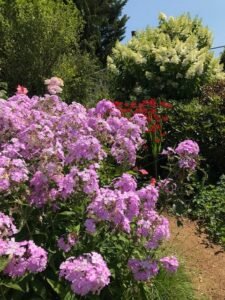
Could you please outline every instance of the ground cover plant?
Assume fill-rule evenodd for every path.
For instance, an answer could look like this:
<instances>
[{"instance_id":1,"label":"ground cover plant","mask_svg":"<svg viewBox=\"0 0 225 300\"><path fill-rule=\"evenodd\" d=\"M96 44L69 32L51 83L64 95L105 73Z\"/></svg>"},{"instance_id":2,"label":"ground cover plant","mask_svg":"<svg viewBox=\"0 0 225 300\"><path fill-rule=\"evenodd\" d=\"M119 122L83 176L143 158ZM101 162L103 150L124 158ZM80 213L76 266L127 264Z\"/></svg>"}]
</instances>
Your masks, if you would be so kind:
<instances>
[{"instance_id":1,"label":"ground cover plant","mask_svg":"<svg viewBox=\"0 0 225 300\"><path fill-rule=\"evenodd\" d=\"M157 294L157 278L165 278L176 272L179 264L177 258L171 254L165 256L159 250L161 243L170 237L168 220L156 212L156 206L159 195L159 191L154 182L139 186L129 170L135 165L137 152L144 142L142 135L146 128L146 118L141 114L137 114L127 120L111 101L101 100L94 108L88 109L74 101L70 106L63 101L56 95L62 91L63 83L61 79L55 77L45 81L49 93L42 97L28 97L26 88L18 86L17 93L6 101L1 99L0 105L1 133L0 156L0 242L1 270L0 283L2 299L23 299L25 295L31 299L79 299L84 296L88 299L160 299L160 295L152 297ZM185 161L189 156L181 153L179 159ZM170 274L164 276L164 270Z\"/></svg>"},{"instance_id":2,"label":"ground cover plant","mask_svg":"<svg viewBox=\"0 0 225 300\"><path fill-rule=\"evenodd\" d=\"M225 246L225 195L224 197L225 191L225 177L223 174L220 179L216 185L210 185L205 187L199 194L195 196L193 202L195 206L195 210L193 212L194 216L197 217L201 226L206 232L209 236L214 242L218 242L224 246Z\"/></svg>"}]
</instances>

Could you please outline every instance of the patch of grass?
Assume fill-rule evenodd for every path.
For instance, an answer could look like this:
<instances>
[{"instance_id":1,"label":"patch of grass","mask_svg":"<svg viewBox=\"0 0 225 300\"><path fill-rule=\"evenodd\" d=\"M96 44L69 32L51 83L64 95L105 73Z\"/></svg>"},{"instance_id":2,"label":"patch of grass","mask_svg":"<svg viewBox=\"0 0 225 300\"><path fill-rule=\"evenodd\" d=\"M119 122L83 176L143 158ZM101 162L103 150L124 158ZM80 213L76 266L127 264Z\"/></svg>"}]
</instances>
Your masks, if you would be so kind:
<instances>
[{"instance_id":1,"label":"patch of grass","mask_svg":"<svg viewBox=\"0 0 225 300\"><path fill-rule=\"evenodd\" d=\"M162 270L155 279L153 284L152 287L152 299L157 300L182 300L198 300L195 296L193 287L190 279L185 270L183 266L180 266L175 274L170 274L167 272Z\"/></svg>"}]
</instances>

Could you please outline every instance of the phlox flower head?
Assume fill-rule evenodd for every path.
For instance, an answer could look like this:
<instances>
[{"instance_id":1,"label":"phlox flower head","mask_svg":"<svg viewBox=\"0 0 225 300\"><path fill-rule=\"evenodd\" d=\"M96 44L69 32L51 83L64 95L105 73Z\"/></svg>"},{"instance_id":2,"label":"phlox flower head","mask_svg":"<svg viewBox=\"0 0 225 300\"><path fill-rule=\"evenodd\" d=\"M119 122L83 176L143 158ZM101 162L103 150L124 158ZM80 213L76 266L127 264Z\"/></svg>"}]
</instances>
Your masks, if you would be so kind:
<instances>
[{"instance_id":1,"label":"phlox flower head","mask_svg":"<svg viewBox=\"0 0 225 300\"><path fill-rule=\"evenodd\" d=\"M194 170L195 170L195 169L197 165L197 163L195 159L190 157L187 157L179 159L178 164L181 169Z\"/></svg>"},{"instance_id":2,"label":"phlox flower head","mask_svg":"<svg viewBox=\"0 0 225 300\"><path fill-rule=\"evenodd\" d=\"M10 217L1 212L0 213L0 238L8 237L12 236L17 233L18 230L17 229L13 222L13 219Z\"/></svg>"},{"instance_id":3,"label":"phlox flower head","mask_svg":"<svg viewBox=\"0 0 225 300\"><path fill-rule=\"evenodd\" d=\"M152 185L149 185L143 188L138 191L138 195L143 203L146 209L150 209L154 208L158 199L159 195L158 189L156 188Z\"/></svg>"},{"instance_id":4,"label":"phlox flower head","mask_svg":"<svg viewBox=\"0 0 225 300\"><path fill-rule=\"evenodd\" d=\"M69 252L74 245L76 245L76 244L78 240L76 234L70 233L66 235L64 235L58 239L57 244L59 249L65 252Z\"/></svg>"},{"instance_id":5,"label":"phlox flower head","mask_svg":"<svg viewBox=\"0 0 225 300\"><path fill-rule=\"evenodd\" d=\"M79 258L71 257L64 262L60 265L60 270L59 277L64 278L71 283L71 288L75 294L79 295L84 296L90 293L95 294L99 294L104 287L109 284L110 280L110 272L106 264L101 255L95 252L91 252L78 257Z\"/></svg>"},{"instance_id":6,"label":"phlox flower head","mask_svg":"<svg viewBox=\"0 0 225 300\"><path fill-rule=\"evenodd\" d=\"M135 191L137 187L137 183L133 176L125 173L120 178L115 181L114 186L114 187L119 189L123 192Z\"/></svg>"},{"instance_id":7,"label":"phlox flower head","mask_svg":"<svg viewBox=\"0 0 225 300\"><path fill-rule=\"evenodd\" d=\"M165 257L160 259L160 261L163 267L169 272L176 272L179 266L179 263L176 257L174 256L168 256L170 257Z\"/></svg>"},{"instance_id":8,"label":"phlox flower head","mask_svg":"<svg viewBox=\"0 0 225 300\"><path fill-rule=\"evenodd\" d=\"M169 223L167 219L165 217L161 217L160 215L160 218L155 227L154 225L154 229L151 237L149 241L147 242L146 247L146 248L151 249L155 249L160 245L158 244L164 240L168 240L170 237Z\"/></svg>"},{"instance_id":9,"label":"phlox flower head","mask_svg":"<svg viewBox=\"0 0 225 300\"><path fill-rule=\"evenodd\" d=\"M92 219L87 219L84 224L87 232L91 234L95 233L96 231L96 224L94 220Z\"/></svg>"},{"instance_id":10,"label":"phlox flower head","mask_svg":"<svg viewBox=\"0 0 225 300\"><path fill-rule=\"evenodd\" d=\"M158 273L159 269L157 262L151 261L147 259L146 260L134 259L129 259L128 264L129 269L132 271L133 275L135 280L140 281L146 281L154 277Z\"/></svg>"},{"instance_id":11,"label":"phlox flower head","mask_svg":"<svg viewBox=\"0 0 225 300\"><path fill-rule=\"evenodd\" d=\"M12 258L4 270L4 274L14 278L15 277L20 277L26 274L27 272L36 273L44 271L47 265L47 252L42 248L38 246L32 241L23 241L21 242L14 242L15 245L11 254ZM10 241L9 244L10 246Z\"/></svg>"},{"instance_id":12,"label":"phlox flower head","mask_svg":"<svg viewBox=\"0 0 225 300\"><path fill-rule=\"evenodd\" d=\"M194 156L194 157L198 155L199 153L199 148L198 144L194 141L190 140L186 140L181 142L180 142L175 150L176 153L181 156Z\"/></svg>"}]
</instances>

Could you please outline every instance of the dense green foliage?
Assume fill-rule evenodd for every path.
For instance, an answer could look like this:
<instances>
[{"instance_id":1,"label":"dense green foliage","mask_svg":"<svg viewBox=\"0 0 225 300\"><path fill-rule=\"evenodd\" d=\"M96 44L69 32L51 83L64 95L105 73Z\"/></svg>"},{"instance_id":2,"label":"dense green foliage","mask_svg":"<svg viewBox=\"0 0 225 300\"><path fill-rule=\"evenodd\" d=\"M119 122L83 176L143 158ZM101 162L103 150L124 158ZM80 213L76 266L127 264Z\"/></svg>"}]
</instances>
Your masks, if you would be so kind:
<instances>
[{"instance_id":1,"label":"dense green foliage","mask_svg":"<svg viewBox=\"0 0 225 300\"><path fill-rule=\"evenodd\" d=\"M112 48L114 47L117 40L122 40L124 36L125 30L125 26L128 19L127 15L123 15L121 16L123 8L128 0L73 0L80 12L85 22L84 26L84 30L82 34L81 47L86 51L99 58L101 62L105 65L107 56L111 53Z\"/></svg>"},{"instance_id":2,"label":"dense green foliage","mask_svg":"<svg viewBox=\"0 0 225 300\"><path fill-rule=\"evenodd\" d=\"M40 94L43 92L43 80L51 76L54 65L60 62L62 55L67 55L76 50L78 46L79 37L82 27L82 22L78 11L71 1L67 6L60 1L46 0L30 1L18 0L8 1L2 0L0 3L0 33L1 37L0 54L0 80L8 82L9 92L13 93L17 84L26 84L31 93Z\"/></svg>"},{"instance_id":3,"label":"dense green foliage","mask_svg":"<svg viewBox=\"0 0 225 300\"><path fill-rule=\"evenodd\" d=\"M190 99L194 96L198 95L202 85L209 82L214 78L219 77L223 77L222 68L218 59L214 58L213 54L210 49L212 43L211 34L209 30L203 26L201 21L197 18L192 19L187 14L176 18L171 17L167 18L163 13L159 17L159 26L155 28L148 27L144 32L138 32L125 46L118 42L113 50L112 54L108 59L108 66L113 75L115 84L115 90L114 94L117 99L125 99L153 97L157 97L162 96L167 99L171 98L178 99L186 98Z\"/></svg>"},{"instance_id":4,"label":"dense green foliage","mask_svg":"<svg viewBox=\"0 0 225 300\"><path fill-rule=\"evenodd\" d=\"M200 220L200 224L203 225L210 237L215 241L220 243L225 247L225 175L222 175L219 181L216 186L210 185L204 188L199 195L194 198L194 204L196 207L194 215Z\"/></svg>"},{"instance_id":5,"label":"dense green foliage","mask_svg":"<svg viewBox=\"0 0 225 300\"><path fill-rule=\"evenodd\" d=\"M109 81L109 76L106 71L101 69L101 65L97 62L99 61L86 53L81 55L64 55L61 59L53 68L53 74L54 74L63 78L65 85L63 91L62 97L63 99L70 99L71 102L74 101L84 104L88 106L95 104L98 100L109 97L108 87ZM67 100L67 104L69 101Z\"/></svg>"}]
</instances>

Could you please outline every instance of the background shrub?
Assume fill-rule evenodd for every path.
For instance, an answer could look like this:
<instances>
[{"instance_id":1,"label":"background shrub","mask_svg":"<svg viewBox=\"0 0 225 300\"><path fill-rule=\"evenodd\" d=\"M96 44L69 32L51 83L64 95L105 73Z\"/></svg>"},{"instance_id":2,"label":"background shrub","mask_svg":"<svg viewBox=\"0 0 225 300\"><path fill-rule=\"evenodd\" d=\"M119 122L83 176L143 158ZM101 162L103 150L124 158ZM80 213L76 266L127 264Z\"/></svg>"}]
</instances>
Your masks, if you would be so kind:
<instances>
[{"instance_id":1,"label":"background shrub","mask_svg":"<svg viewBox=\"0 0 225 300\"><path fill-rule=\"evenodd\" d=\"M159 97L179 99L186 98L190 99L199 94L200 87L214 78L223 78L222 67L214 56L210 49L212 42L211 33L202 23L198 18L191 19L189 15L183 15L177 18L171 17L167 18L163 13L159 17L159 24L157 28L148 27L145 31L138 32L125 46L118 42L113 50L112 54L108 59L108 66L113 75L115 86L114 96L118 99L126 99L152 97Z\"/></svg>"}]
</instances>

